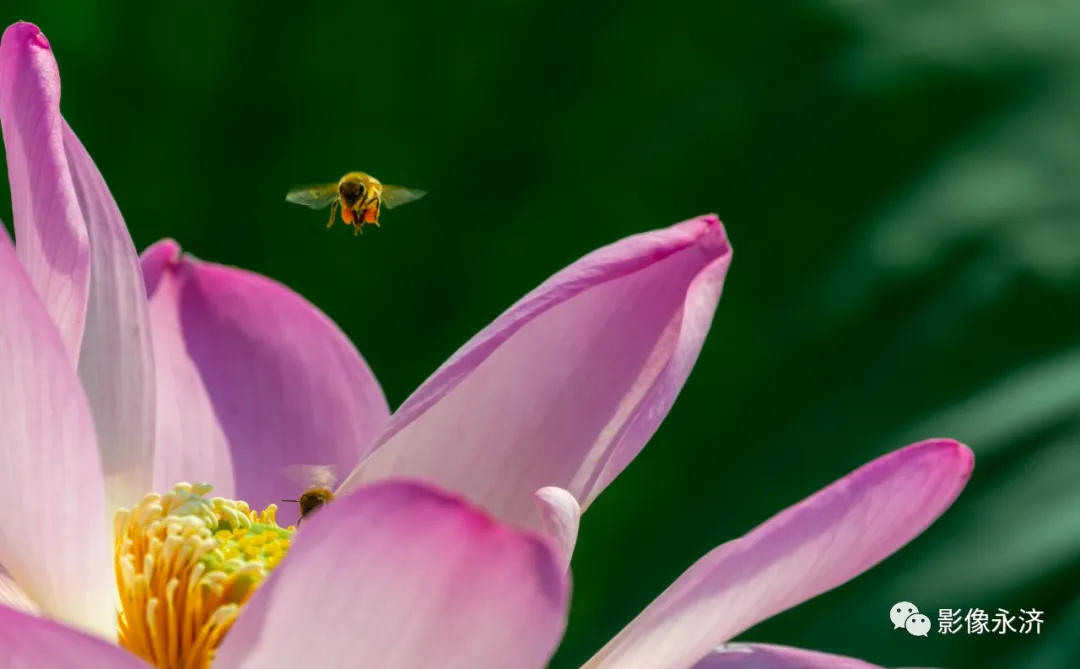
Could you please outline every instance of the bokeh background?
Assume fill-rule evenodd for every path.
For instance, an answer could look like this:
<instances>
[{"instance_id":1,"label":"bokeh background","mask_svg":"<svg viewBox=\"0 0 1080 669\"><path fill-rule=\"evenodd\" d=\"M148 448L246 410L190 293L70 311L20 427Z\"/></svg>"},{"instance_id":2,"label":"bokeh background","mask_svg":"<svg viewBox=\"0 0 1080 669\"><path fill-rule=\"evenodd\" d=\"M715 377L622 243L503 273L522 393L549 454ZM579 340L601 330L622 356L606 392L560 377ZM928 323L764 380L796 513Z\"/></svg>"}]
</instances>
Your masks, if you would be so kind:
<instances>
[{"instance_id":1,"label":"bokeh background","mask_svg":"<svg viewBox=\"0 0 1080 669\"><path fill-rule=\"evenodd\" d=\"M1080 2L1065 0L811 0L803 2L532 0L265 3L128 3L81 0L7 0L0 21L34 20L50 38L64 78L62 109L106 177L140 249L167 235L203 259L244 266L283 281L320 306L348 332L378 374L393 407L469 337L551 273L594 248L624 236L714 211L725 221L736 252L725 294L698 366L654 441L586 514L574 563L575 589L570 629L552 668L577 667L696 558L873 457L920 438L952 435L977 451L976 475L958 503L924 535L868 575L750 630L744 639L801 645L895 666L1062 669L1080 666L1080 55ZM326 214L286 204L283 193L299 183L333 180L352 168L431 192L424 200L384 215L383 227L355 239L347 228L324 229ZM912 637L892 629L886 611L899 599L923 608L1041 609L1046 620L1042 635ZM10 223L10 200L3 193L0 215Z\"/></svg>"}]
</instances>

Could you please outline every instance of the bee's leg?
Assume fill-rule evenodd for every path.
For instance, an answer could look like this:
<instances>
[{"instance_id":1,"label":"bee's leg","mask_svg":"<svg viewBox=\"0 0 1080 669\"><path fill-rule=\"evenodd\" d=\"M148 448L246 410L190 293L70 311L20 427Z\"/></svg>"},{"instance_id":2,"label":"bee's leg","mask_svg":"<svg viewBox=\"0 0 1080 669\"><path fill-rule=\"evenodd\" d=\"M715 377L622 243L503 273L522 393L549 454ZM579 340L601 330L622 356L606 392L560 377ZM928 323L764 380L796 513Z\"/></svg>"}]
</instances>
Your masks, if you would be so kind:
<instances>
[{"instance_id":1,"label":"bee's leg","mask_svg":"<svg viewBox=\"0 0 1080 669\"><path fill-rule=\"evenodd\" d=\"M354 236L362 234L362 229L363 223L357 220L354 224Z\"/></svg>"},{"instance_id":2,"label":"bee's leg","mask_svg":"<svg viewBox=\"0 0 1080 669\"><path fill-rule=\"evenodd\" d=\"M329 223L326 225L327 229L331 228L335 222L336 214L337 214L338 202L336 199L332 204L331 208L330 217Z\"/></svg>"},{"instance_id":3,"label":"bee's leg","mask_svg":"<svg viewBox=\"0 0 1080 669\"><path fill-rule=\"evenodd\" d=\"M370 222L377 227L381 227L379 223L379 219L381 214L381 198L375 201L375 214L373 220Z\"/></svg>"}]
</instances>

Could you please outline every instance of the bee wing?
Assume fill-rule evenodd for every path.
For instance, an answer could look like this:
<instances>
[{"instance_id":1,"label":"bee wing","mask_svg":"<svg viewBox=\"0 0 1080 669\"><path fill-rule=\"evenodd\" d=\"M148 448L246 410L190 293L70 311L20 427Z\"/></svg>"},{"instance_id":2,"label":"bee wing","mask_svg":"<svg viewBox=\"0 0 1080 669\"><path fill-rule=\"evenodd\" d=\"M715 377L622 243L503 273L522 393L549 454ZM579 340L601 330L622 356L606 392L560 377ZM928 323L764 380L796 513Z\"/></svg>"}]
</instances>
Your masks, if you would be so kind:
<instances>
[{"instance_id":1,"label":"bee wing","mask_svg":"<svg viewBox=\"0 0 1080 669\"><path fill-rule=\"evenodd\" d=\"M317 465L300 464L283 466L280 471L289 480L306 489L318 487L333 489L338 481L337 467L333 465Z\"/></svg>"},{"instance_id":2,"label":"bee wing","mask_svg":"<svg viewBox=\"0 0 1080 669\"><path fill-rule=\"evenodd\" d=\"M382 189L381 198L383 204L388 210L406 203L419 199L425 195L426 191L405 188L400 186L390 185L383 185Z\"/></svg>"},{"instance_id":3,"label":"bee wing","mask_svg":"<svg viewBox=\"0 0 1080 669\"><path fill-rule=\"evenodd\" d=\"M308 185L295 188L289 191L285 197L288 202L299 204L315 209L321 209L331 204L338 196L338 188L336 183Z\"/></svg>"}]
</instances>

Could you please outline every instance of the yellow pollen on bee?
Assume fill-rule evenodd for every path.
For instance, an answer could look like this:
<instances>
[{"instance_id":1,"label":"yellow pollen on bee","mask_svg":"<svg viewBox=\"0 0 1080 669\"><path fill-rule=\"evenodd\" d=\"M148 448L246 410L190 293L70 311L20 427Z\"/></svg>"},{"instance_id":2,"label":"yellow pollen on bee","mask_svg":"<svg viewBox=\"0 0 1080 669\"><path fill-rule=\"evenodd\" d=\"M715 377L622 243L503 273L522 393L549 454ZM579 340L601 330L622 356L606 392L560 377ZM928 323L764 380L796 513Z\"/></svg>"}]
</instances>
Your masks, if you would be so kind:
<instances>
[{"instance_id":1,"label":"yellow pollen on bee","mask_svg":"<svg viewBox=\"0 0 1080 669\"><path fill-rule=\"evenodd\" d=\"M149 494L131 509L122 509L115 514L115 567L119 598L118 623L120 645L158 669L209 669L215 651L252 594L289 550L295 527L283 528L276 523L276 504L260 512L251 510L245 502L208 496L212 489L210 485L181 483L164 495Z\"/></svg>"}]
</instances>

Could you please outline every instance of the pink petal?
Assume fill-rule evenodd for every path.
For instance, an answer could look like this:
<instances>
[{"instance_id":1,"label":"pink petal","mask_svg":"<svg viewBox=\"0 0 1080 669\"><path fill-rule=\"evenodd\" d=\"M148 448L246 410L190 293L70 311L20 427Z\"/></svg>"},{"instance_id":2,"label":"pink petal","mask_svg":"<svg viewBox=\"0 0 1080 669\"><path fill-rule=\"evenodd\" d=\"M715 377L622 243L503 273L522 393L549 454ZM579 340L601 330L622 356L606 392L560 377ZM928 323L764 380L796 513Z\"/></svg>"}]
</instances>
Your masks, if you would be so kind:
<instances>
[{"instance_id":1,"label":"pink petal","mask_svg":"<svg viewBox=\"0 0 1080 669\"><path fill-rule=\"evenodd\" d=\"M155 414L153 353L145 287L138 255L119 210L101 175L86 150L65 122L63 126L64 145L72 179L91 242L91 279L88 308L78 369L94 418L106 484L106 505L111 510L136 504L152 487Z\"/></svg>"},{"instance_id":2,"label":"pink petal","mask_svg":"<svg viewBox=\"0 0 1080 669\"><path fill-rule=\"evenodd\" d=\"M102 475L92 420L85 396L56 329L10 244L0 239L0 377L0 405L5 412L0 424L0 508L14 512L0 514L0 562L18 585L46 612L53 616L111 638L115 637L115 585L112 567L111 527L107 523Z\"/></svg>"},{"instance_id":3,"label":"pink petal","mask_svg":"<svg viewBox=\"0 0 1080 669\"><path fill-rule=\"evenodd\" d=\"M138 257L124 222L96 166L59 113L60 84L56 64L46 38L31 24L20 23L8 28L0 45L0 114L8 160L19 255L61 333L71 361L76 361L95 421L107 485L107 507L111 509L135 503L151 486L154 408L152 354L144 290Z\"/></svg>"},{"instance_id":4,"label":"pink petal","mask_svg":"<svg viewBox=\"0 0 1080 669\"><path fill-rule=\"evenodd\" d=\"M757 623L842 584L886 558L922 532L952 504L969 479L974 463L971 450L952 440L932 440L915 444L878 458L794 506L790 507L743 537L720 546L698 561L586 664L587 669L656 666L690 666L714 648Z\"/></svg>"},{"instance_id":5,"label":"pink petal","mask_svg":"<svg viewBox=\"0 0 1080 669\"><path fill-rule=\"evenodd\" d=\"M6 571L0 564L0 605L4 605L27 613L40 614L40 609L25 592Z\"/></svg>"},{"instance_id":6,"label":"pink petal","mask_svg":"<svg viewBox=\"0 0 1080 669\"><path fill-rule=\"evenodd\" d=\"M395 669L541 669L551 656L564 630L569 586L556 554L544 539L503 526L459 500L420 484L396 481L374 485L342 498L304 523L286 560L255 595L220 648L213 669L278 669L282 667L391 667Z\"/></svg>"},{"instance_id":7,"label":"pink petal","mask_svg":"<svg viewBox=\"0 0 1080 669\"><path fill-rule=\"evenodd\" d=\"M99 638L85 634L48 619L26 614L0 605L0 669L150 669L149 665L119 647Z\"/></svg>"},{"instance_id":8,"label":"pink petal","mask_svg":"<svg viewBox=\"0 0 1080 669\"><path fill-rule=\"evenodd\" d=\"M176 280L172 272L165 272L180 252L177 244L164 240L147 249L141 257L148 295L156 371L156 407L154 490L166 490L179 481L209 481L214 483L218 495L235 498L233 465L226 436L217 416L200 371L188 354L179 311L183 282Z\"/></svg>"},{"instance_id":9,"label":"pink petal","mask_svg":"<svg viewBox=\"0 0 1080 669\"><path fill-rule=\"evenodd\" d=\"M540 512L544 530L554 543L562 561L564 570L569 568L578 533L581 509L576 499L568 492L560 488L546 487L536 492L534 497Z\"/></svg>"},{"instance_id":10,"label":"pink petal","mask_svg":"<svg viewBox=\"0 0 1080 669\"><path fill-rule=\"evenodd\" d=\"M299 494L303 488L284 471L291 465L330 465L348 472L389 414L385 398L369 367L342 332L311 304L282 285L255 274L182 256L177 243L166 239L144 252L143 268L150 305L158 379L158 414L155 489L167 488L182 480L214 483L217 495L236 496L259 508ZM291 504L278 516L287 522L297 518Z\"/></svg>"},{"instance_id":11,"label":"pink petal","mask_svg":"<svg viewBox=\"0 0 1080 669\"><path fill-rule=\"evenodd\" d=\"M535 289L464 346L405 402L376 441L378 448L352 475L342 489L393 476L425 478L478 502L503 521L534 529L543 527L531 495L542 487L564 488L585 508L642 449L662 421L692 368L711 323L731 255L724 228L715 216L705 216L668 228L627 238L582 258Z\"/></svg>"},{"instance_id":12,"label":"pink petal","mask_svg":"<svg viewBox=\"0 0 1080 669\"><path fill-rule=\"evenodd\" d=\"M18 255L58 329L68 356L73 363L78 359L86 319L90 282L90 251L88 237L65 154L62 119L59 110L60 84L58 71L48 41L35 25L21 22L8 27L0 41L0 115L10 182L15 231L18 243Z\"/></svg>"},{"instance_id":13,"label":"pink petal","mask_svg":"<svg viewBox=\"0 0 1080 669\"><path fill-rule=\"evenodd\" d=\"M878 666L853 658L790 647L764 644L731 644L716 650L694 665L693 669L884 669Z\"/></svg>"}]
</instances>

